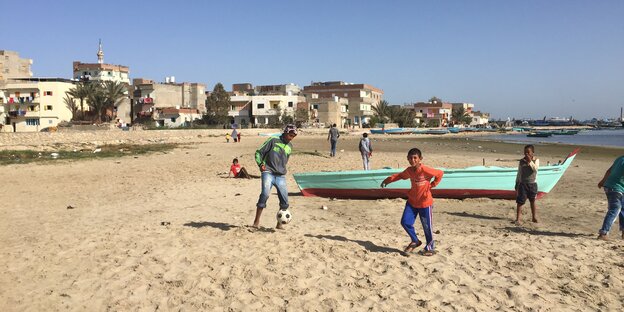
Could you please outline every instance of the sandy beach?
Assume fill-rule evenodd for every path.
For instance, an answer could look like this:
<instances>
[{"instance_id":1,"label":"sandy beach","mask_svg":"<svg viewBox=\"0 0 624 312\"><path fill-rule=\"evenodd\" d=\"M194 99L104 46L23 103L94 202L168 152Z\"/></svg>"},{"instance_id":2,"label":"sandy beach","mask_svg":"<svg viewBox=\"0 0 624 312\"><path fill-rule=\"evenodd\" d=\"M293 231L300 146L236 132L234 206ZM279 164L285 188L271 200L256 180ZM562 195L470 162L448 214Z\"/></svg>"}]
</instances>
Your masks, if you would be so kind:
<instances>
[{"instance_id":1,"label":"sandy beach","mask_svg":"<svg viewBox=\"0 0 624 312\"><path fill-rule=\"evenodd\" d=\"M288 180L293 221L283 230L273 230L279 200L273 191L258 230L251 228L261 181L226 178L234 156L253 174L259 174L252 157L256 149L266 138L256 134L278 130L243 130L242 143L225 143L225 130L108 131L0 134L0 150L36 149L46 153L60 149L95 148L104 144L181 143L180 147L167 152L83 161L66 161L2 166L2 203L0 213L0 311L459 311L622 311L624 307L624 242L615 223L608 242L595 240L606 211L606 196L596 185L616 157L624 153L624 149L585 146L553 191L538 203L540 223L530 223L530 211L526 206L522 227L510 224L515 217L515 201L487 199L435 200L433 217L437 254L433 256L405 255L401 252L409 240L399 223L404 204L403 199L368 200L336 200L301 196L291 174L300 172L361 169L361 159L356 149L361 132L343 133L338 143L338 157L330 158L326 130L304 131L292 142L296 153L290 158ZM436 167L458 168L483 164L515 167L524 145L479 141L463 136L373 136L372 168L407 167L406 151L415 146L423 150L425 164ZM574 147L558 145L537 145L535 153L542 164L563 159ZM417 234L422 237L420 222L416 223Z\"/></svg>"}]
</instances>

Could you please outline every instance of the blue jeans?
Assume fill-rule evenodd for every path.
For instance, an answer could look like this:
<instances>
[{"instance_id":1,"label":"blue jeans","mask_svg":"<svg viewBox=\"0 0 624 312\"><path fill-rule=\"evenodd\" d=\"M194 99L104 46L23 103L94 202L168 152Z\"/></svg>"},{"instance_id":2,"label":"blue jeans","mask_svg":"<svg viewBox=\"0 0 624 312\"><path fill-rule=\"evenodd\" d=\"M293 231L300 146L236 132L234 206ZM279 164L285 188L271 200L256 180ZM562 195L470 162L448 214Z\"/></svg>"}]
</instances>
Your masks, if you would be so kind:
<instances>
[{"instance_id":1,"label":"blue jeans","mask_svg":"<svg viewBox=\"0 0 624 312\"><path fill-rule=\"evenodd\" d=\"M261 173L262 190L257 203L257 208L265 208L268 199L271 192L272 187L275 186L276 188L279 200L279 205L282 210L289 208L288 197L288 192L286 183L286 179L284 175L277 175L267 171Z\"/></svg>"},{"instance_id":2,"label":"blue jeans","mask_svg":"<svg viewBox=\"0 0 624 312\"><path fill-rule=\"evenodd\" d=\"M599 233L606 235L610 231L611 227L615 221L619 214L619 226L621 231L624 231L624 209L621 208L624 206L624 200L623 193L619 192L607 187L604 188L607 197L608 205L608 210L605 216L604 221Z\"/></svg>"},{"instance_id":3,"label":"blue jeans","mask_svg":"<svg viewBox=\"0 0 624 312\"><path fill-rule=\"evenodd\" d=\"M333 140L330 140L331 147L330 148L330 156L332 156L332 157L336 155L336 149L337 141Z\"/></svg>"},{"instance_id":4,"label":"blue jeans","mask_svg":"<svg viewBox=\"0 0 624 312\"><path fill-rule=\"evenodd\" d=\"M421 208L414 208L407 202L405 206L401 221L401 225L410 237L412 242L415 243L419 241L416 234L414 227L416 216L420 217L421 222L427 243L424 249L428 251L434 250L433 230L432 225L432 206Z\"/></svg>"}]
</instances>

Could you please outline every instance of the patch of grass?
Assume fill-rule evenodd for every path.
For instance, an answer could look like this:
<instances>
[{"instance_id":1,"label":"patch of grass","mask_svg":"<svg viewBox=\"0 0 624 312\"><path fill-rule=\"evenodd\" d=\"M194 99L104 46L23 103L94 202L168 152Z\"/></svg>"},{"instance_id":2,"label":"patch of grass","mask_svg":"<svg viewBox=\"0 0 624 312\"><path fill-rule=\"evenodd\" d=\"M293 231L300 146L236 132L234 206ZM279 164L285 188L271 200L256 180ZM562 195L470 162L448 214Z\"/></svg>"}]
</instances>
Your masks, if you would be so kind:
<instances>
[{"instance_id":1,"label":"patch of grass","mask_svg":"<svg viewBox=\"0 0 624 312\"><path fill-rule=\"evenodd\" d=\"M122 144L118 145L105 145L97 148L99 152L95 152L93 148L71 151L61 150L54 152L49 151L43 152L31 150L10 150L0 151L0 165L38 163L47 163L62 160L82 160L128 156L149 154L147 153L165 152L169 151L179 146L179 144L153 144L141 145Z\"/></svg>"}]
</instances>

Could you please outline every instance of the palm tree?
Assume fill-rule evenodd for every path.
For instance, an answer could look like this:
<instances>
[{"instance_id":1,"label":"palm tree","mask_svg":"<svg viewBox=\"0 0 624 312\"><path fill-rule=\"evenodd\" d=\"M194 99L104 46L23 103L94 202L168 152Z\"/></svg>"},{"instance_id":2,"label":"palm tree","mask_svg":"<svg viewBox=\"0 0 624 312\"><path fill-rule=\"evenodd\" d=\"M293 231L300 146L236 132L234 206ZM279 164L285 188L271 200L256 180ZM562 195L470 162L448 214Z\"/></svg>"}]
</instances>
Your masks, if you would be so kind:
<instances>
[{"instance_id":1,"label":"palm tree","mask_svg":"<svg viewBox=\"0 0 624 312\"><path fill-rule=\"evenodd\" d=\"M391 109L388 102L384 100L381 100L376 106L372 106L372 108L373 112L380 122L385 123L393 120L390 117L391 113Z\"/></svg>"},{"instance_id":2,"label":"palm tree","mask_svg":"<svg viewBox=\"0 0 624 312\"><path fill-rule=\"evenodd\" d=\"M106 98L104 110L109 109L113 110L120 100L124 98L127 91L126 85L124 83L113 81L104 81L101 85L103 91Z\"/></svg>"},{"instance_id":3,"label":"palm tree","mask_svg":"<svg viewBox=\"0 0 624 312\"><path fill-rule=\"evenodd\" d=\"M103 112L106 108L107 102L107 97L103 87L99 85L93 91L88 97L88 102L91 108L96 112L97 119L98 123L102 121L101 117Z\"/></svg>"},{"instance_id":4,"label":"palm tree","mask_svg":"<svg viewBox=\"0 0 624 312\"><path fill-rule=\"evenodd\" d=\"M455 124L464 124L469 123L472 121L472 117L466 112L464 107L459 107L457 108L452 110L451 117L452 122Z\"/></svg>"},{"instance_id":5,"label":"palm tree","mask_svg":"<svg viewBox=\"0 0 624 312\"><path fill-rule=\"evenodd\" d=\"M78 107L75 102L73 98L67 93L63 99L64 103L68 109L72 112L72 119L73 121L76 116L76 113L78 109Z\"/></svg>"},{"instance_id":6,"label":"palm tree","mask_svg":"<svg viewBox=\"0 0 624 312\"><path fill-rule=\"evenodd\" d=\"M86 81L82 81L77 83L75 87L66 92L70 96L74 98L78 98L80 100L80 104L81 118L84 118L84 99L87 99L95 90L96 84Z\"/></svg>"}]
</instances>

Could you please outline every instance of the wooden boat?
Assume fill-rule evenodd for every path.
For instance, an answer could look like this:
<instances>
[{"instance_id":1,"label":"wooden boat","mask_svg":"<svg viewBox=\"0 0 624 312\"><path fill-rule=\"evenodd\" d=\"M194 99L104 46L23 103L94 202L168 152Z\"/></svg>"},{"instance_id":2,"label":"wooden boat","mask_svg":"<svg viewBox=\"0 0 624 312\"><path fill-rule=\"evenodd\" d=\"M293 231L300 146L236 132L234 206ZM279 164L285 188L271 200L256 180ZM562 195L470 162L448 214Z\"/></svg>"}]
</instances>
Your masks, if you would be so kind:
<instances>
[{"instance_id":1,"label":"wooden boat","mask_svg":"<svg viewBox=\"0 0 624 312\"><path fill-rule=\"evenodd\" d=\"M413 132L413 130L409 128L391 128L387 129L370 129L370 133L373 134L409 134Z\"/></svg>"},{"instance_id":2,"label":"wooden boat","mask_svg":"<svg viewBox=\"0 0 624 312\"><path fill-rule=\"evenodd\" d=\"M390 175L400 172L405 169L388 169L382 169L365 171L361 170L355 171L319 172L294 174L294 178L304 196L314 196L348 199L405 198L411 185L409 180L396 181L385 188L380 187L381 182ZM451 169L439 168L444 171L444 176L440 184L432 190L433 196L439 198L454 198L458 199L482 197L500 199L516 199L516 193L514 188L517 171L517 167L476 166L460 169ZM538 191L538 198L542 197L552 190L574 159L580 149L574 149L561 164L549 165L540 167L537 175Z\"/></svg>"},{"instance_id":3,"label":"wooden boat","mask_svg":"<svg viewBox=\"0 0 624 312\"><path fill-rule=\"evenodd\" d=\"M553 135L552 133L548 132L533 132L528 134L527 133L527 137L549 137Z\"/></svg>"},{"instance_id":4,"label":"wooden boat","mask_svg":"<svg viewBox=\"0 0 624 312\"><path fill-rule=\"evenodd\" d=\"M425 134L429 134L440 135L449 133L449 130L445 129L430 129L425 131Z\"/></svg>"}]
</instances>

